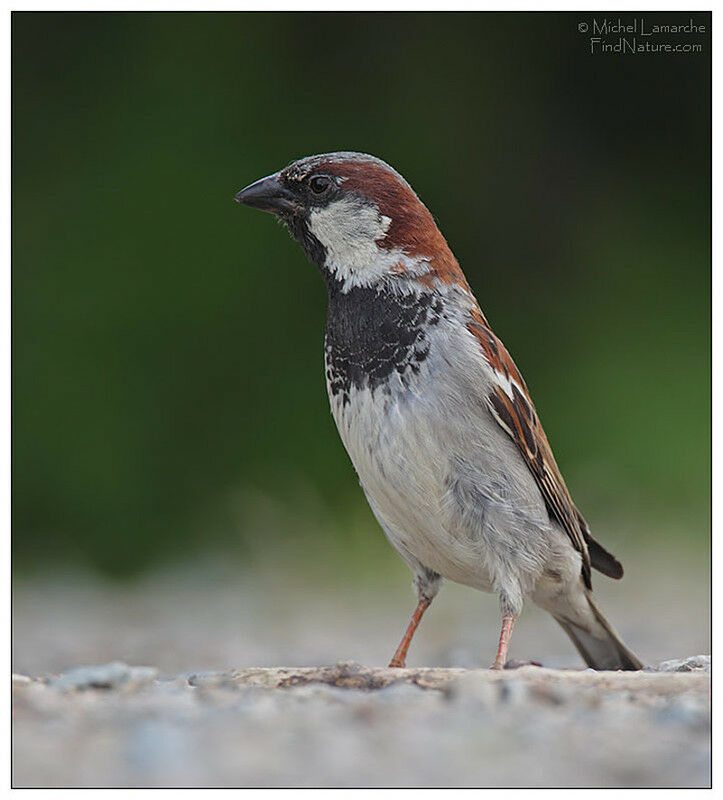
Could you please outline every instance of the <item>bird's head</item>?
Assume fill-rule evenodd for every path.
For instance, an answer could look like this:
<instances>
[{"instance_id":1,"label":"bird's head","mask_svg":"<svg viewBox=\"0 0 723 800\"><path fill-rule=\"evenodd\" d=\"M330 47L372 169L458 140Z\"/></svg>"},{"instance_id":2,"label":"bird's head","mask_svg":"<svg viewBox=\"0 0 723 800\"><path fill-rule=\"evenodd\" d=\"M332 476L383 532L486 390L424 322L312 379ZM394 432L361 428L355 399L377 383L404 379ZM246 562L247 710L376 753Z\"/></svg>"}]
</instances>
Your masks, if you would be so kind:
<instances>
[{"instance_id":1,"label":"bird's head","mask_svg":"<svg viewBox=\"0 0 723 800\"><path fill-rule=\"evenodd\" d=\"M464 276L432 216L403 177L386 163L372 156L353 152L339 152L307 157L295 162L278 172L254 182L239 192L235 198L238 202L270 212L282 220L310 258L320 267L327 277L344 291L354 286L372 286L381 282L417 280L431 288L454 284L468 291Z\"/></svg>"}]
</instances>

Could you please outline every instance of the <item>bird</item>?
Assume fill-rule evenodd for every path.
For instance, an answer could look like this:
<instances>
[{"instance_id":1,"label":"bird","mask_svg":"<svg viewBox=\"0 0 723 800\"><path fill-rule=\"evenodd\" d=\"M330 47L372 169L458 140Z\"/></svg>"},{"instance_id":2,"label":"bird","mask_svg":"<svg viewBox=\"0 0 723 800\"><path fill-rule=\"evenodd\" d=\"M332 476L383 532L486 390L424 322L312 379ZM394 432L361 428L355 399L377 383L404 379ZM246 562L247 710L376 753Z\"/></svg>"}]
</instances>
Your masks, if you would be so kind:
<instances>
[{"instance_id":1,"label":"bird","mask_svg":"<svg viewBox=\"0 0 723 800\"><path fill-rule=\"evenodd\" d=\"M513 627L528 600L550 613L569 637L588 667L598 670L640 670L643 664L626 646L592 597L592 568L615 580L623 576L622 564L595 539L568 491L522 376L483 313L458 262L430 212L406 180L386 162L368 154L342 151L304 157L236 193L236 202L276 215L323 275L328 297L323 359L331 413L369 505L386 536L411 571L418 604L388 667L404 668L413 635L445 579L497 596L502 620L493 670L505 669Z\"/></svg>"}]
</instances>

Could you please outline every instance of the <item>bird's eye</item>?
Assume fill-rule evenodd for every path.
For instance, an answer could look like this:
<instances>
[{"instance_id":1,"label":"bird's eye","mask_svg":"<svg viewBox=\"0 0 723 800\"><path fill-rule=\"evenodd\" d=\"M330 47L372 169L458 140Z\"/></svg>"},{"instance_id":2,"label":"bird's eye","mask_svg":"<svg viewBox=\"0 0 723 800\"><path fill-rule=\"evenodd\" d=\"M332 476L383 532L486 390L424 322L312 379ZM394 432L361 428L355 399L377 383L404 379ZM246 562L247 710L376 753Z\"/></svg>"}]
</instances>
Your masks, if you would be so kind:
<instances>
[{"instance_id":1,"label":"bird's eye","mask_svg":"<svg viewBox=\"0 0 723 800\"><path fill-rule=\"evenodd\" d=\"M331 181L327 176L319 175L311 177L309 184L312 191L316 194L323 194L327 190L330 185Z\"/></svg>"}]
</instances>

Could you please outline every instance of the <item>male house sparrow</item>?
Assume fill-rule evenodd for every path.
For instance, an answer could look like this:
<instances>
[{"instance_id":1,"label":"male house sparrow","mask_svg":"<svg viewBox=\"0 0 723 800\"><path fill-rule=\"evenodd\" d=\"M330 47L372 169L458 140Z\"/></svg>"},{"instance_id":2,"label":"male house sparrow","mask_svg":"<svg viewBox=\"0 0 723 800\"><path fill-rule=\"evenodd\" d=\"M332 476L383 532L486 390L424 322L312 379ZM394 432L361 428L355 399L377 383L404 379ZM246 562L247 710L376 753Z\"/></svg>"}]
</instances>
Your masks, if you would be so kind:
<instances>
[{"instance_id":1,"label":"male house sparrow","mask_svg":"<svg viewBox=\"0 0 723 800\"><path fill-rule=\"evenodd\" d=\"M521 375L501 341L494 335L458 264L432 216L403 177L380 159L352 151L306 157L238 192L236 201L277 215L324 275L329 297L325 344L325 370L332 414L369 503L384 532L413 573L418 605L389 666L403 668L412 636L444 578L498 595L503 622L493 669L504 668L512 627L527 597L552 614L591 668L639 670L643 664L629 651L592 599L591 567L617 580L624 574L621 564L593 539L564 482Z\"/></svg>"}]
</instances>

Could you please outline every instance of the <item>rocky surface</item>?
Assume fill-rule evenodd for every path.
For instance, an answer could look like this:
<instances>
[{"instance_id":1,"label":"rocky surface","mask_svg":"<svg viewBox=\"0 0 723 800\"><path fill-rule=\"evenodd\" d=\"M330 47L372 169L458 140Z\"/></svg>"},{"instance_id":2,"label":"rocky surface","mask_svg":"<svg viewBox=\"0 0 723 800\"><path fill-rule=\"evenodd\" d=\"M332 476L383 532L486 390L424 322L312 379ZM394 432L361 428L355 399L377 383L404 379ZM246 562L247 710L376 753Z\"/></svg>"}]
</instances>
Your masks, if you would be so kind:
<instances>
[{"instance_id":1,"label":"rocky surface","mask_svg":"<svg viewBox=\"0 0 723 800\"><path fill-rule=\"evenodd\" d=\"M232 787L478 787L706 787L710 779L710 657L695 656L636 673L555 670L530 666L504 671L437 668L397 670L368 668L347 661L330 667L259 668L166 675L151 667L132 667L121 662L73 668L60 675L13 676L15 787Z\"/></svg>"},{"instance_id":2,"label":"rocky surface","mask_svg":"<svg viewBox=\"0 0 723 800\"><path fill-rule=\"evenodd\" d=\"M626 548L624 581L596 580L597 600L635 654L657 669L635 674L587 672L567 637L549 616L529 603L516 626L510 649L511 659L538 661L545 667L489 673L500 627L495 598L452 584L445 585L415 636L406 672L357 666L387 664L414 606L406 567L392 556L370 564L333 559L312 565L295 556L285 569L276 550L271 564L211 564L154 572L131 582L113 584L59 569L14 583L13 597L14 784L18 786L464 787L468 786L679 787L708 785L710 765L709 659L703 655L671 662L676 655L711 652L708 560L693 561L689 548L664 560L656 538L655 560L645 548L638 558Z\"/></svg>"}]
</instances>

